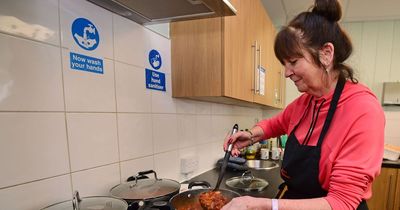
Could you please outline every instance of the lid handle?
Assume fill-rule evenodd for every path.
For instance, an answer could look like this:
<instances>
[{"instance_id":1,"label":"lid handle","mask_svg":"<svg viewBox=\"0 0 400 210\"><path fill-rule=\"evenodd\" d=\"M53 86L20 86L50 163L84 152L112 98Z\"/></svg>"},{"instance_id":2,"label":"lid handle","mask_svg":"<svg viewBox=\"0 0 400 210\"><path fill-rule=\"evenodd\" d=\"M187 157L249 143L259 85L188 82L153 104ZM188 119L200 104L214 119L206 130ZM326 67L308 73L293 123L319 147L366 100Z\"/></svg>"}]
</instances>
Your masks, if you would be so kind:
<instances>
[{"instance_id":1,"label":"lid handle","mask_svg":"<svg viewBox=\"0 0 400 210\"><path fill-rule=\"evenodd\" d=\"M158 179L156 172L153 170L148 170L146 171L137 172L139 173L133 177L135 182L135 183L130 185L130 188L134 187L137 183L139 179L143 179L143 177L144 177L148 178L145 176L144 175L148 174L153 173L154 175L155 180L158 181L162 179Z\"/></svg>"},{"instance_id":2,"label":"lid handle","mask_svg":"<svg viewBox=\"0 0 400 210\"><path fill-rule=\"evenodd\" d=\"M139 173L135 176L142 176L148 174L153 173L156 180L160 180L157 178L157 175L155 171L153 170L146 170L148 171L144 171L138 172Z\"/></svg>"},{"instance_id":3,"label":"lid handle","mask_svg":"<svg viewBox=\"0 0 400 210\"><path fill-rule=\"evenodd\" d=\"M248 184L252 182L251 181L255 178L254 177L251 172L252 171L247 170L249 171L245 171L242 175L240 181L240 182L244 184Z\"/></svg>"},{"instance_id":4,"label":"lid handle","mask_svg":"<svg viewBox=\"0 0 400 210\"><path fill-rule=\"evenodd\" d=\"M75 191L73 197L72 201L73 205L73 210L78 210L80 209L79 204L82 200L81 199L79 195L79 192L77 191Z\"/></svg>"}]
</instances>

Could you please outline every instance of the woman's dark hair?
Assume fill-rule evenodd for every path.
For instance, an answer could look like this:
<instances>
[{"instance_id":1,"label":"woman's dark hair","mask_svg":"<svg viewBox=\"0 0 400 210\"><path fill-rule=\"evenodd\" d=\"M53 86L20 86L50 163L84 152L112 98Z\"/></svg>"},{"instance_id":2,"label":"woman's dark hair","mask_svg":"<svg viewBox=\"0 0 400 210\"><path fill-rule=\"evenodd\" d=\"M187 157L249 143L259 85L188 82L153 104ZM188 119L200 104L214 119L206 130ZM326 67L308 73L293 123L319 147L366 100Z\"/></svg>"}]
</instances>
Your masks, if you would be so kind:
<instances>
[{"instance_id":1,"label":"woman's dark hair","mask_svg":"<svg viewBox=\"0 0 400 210\"><path fill-rule=\"evenodd\" d=\"M343 63L351 54L353 49L351 41L347 34L341 28L338 23L342 15L340 3L336 0L315 0L315 3L311 11L303 12L299 14L286 26L282 28L276 37L274 47L275 54L282 64L284 64L284 60L288 60L294 58L299 58L304 57L303 50L307 51L312 57L314 62L319 66L323 66L319 59L319 50L328 42L332 43L334 47L333 69L340 71L340 75L351 80L354 84L358 82L354 75L353 69L349 66Z\"/></svg>"}]
</instances>

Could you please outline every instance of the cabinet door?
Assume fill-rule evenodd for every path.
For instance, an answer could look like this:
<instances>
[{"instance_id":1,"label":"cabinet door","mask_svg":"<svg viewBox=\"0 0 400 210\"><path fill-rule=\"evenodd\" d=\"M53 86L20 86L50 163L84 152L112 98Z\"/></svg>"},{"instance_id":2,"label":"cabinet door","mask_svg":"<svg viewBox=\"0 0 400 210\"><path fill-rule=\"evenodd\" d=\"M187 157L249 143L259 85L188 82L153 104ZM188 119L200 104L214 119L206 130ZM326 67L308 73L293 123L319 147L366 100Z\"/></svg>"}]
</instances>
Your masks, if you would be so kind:
<instances>
[{"instance_id":1,"label":"cabinet door","mask_svg":"<svg viewBox=\"0 0 400 210\"><path fill-rule=\"evenodd\" d=\"M271 43L270 51L271 49L268 59L271 64L270 72L270 78L272 78L272 83L270 87L269 92L271 95L271 102L270 106L272 106L278 108L283 108L285 104L285 81L286 83L284 68L275 55L274 48L275 37L277 33L275 28L272 24L270 35Z\"/></svg>"},{"instance_id":2,"label":"cabinet door","mask_svg":"<svg viewBox=\"0 0 400 210\"><path fill-rule=\"evenodd\" d=\"M396 190L394 198L394 210L400 210L400 169L397 169L397 177L396 186Z\"/></svg>"},{"instance_id":3,"label":"cabinet door","mask_svg":"<svg viewBox=\"0 0 400 210\"><path fill-rule=\"evenodd\" d=\"M397 179L397 169L393 168L382 168L381 173L374 181L372 187L373 193L372 198L367 201L369 209L372 210L392 210L394 209L395 191Z\"/></svg>"},{"instance_id":4,"label":"cabinet door","mask_svg":"<svg viewBox=\"0 0 400 210\"><path fill-rule=\"evenodd\" d=\"M255 18L253 14L252 15L255 0L230 0L237 10L236 16L232 16L224 17L223 33L224 41L224 56L223 77L224 95L230 97L247 101L253 101L253 95L252 91L254 72L253 74L254 62L254 49L252 45L254 41L254 22Z\"/></svg>"},{"instance_id":5,"label":"cabinet door","mask_svg":"<svg viewBox=\"0 0 400 210\"><path fill-rule=\"evenodd\" d=\"M173 22L170 24L171 38L172 84L172 93L174 97L218 96L223 96L222 83L222 58L223 54L222 41L222 18L218 17L189 21Z\"/></svg>"},{"instance_id":6,"label":"cabinet door","mask_svg":"<svg viewBox=\"0 0 400 210\"><path fill-rule=\"evenodd\" d=\"M264 9L261 1L257 1L256 4L255 12L254 12L257 19L256 31L257 49L257 60L255 72L255 84L256 90L254 93L254 102L265 105L274 106L273 101L273 92L271 91L273 87L275 75L273 73L273 64L271 58L273 54L273 39L272 28L274 27L268 15ZM262 67L265 71L263 73L257 68Z\"/></svg>"}]
</instances>

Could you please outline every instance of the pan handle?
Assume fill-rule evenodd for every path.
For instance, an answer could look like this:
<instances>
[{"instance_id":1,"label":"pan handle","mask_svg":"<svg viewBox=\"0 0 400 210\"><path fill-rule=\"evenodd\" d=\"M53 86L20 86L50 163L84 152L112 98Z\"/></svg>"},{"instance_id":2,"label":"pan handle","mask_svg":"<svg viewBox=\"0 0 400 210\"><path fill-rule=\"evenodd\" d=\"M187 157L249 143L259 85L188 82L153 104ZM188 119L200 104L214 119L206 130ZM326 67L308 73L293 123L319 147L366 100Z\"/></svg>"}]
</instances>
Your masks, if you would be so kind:
<instances>
[{"instance_id":1,"label":"pan handle","mask_svg":"<svg viewBox=\"0 0 400 210\"><path fill-rule=\"evenodd\" d=\"M211 188L210 182L209 184L207 181L192 181L194 182L190 182L188 185L188 189L190 189L194 186L203 186L205 188Z\"/></svg>"}]
</instances>

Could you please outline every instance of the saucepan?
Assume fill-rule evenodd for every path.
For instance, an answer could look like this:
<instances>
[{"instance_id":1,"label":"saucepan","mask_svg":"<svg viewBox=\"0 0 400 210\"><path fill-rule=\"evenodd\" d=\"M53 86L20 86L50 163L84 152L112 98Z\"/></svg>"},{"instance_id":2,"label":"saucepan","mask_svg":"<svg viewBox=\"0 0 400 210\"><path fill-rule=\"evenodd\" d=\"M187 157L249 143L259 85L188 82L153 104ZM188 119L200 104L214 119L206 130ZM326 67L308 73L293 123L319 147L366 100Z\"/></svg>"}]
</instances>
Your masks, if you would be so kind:
<instances>
[{"instance_id":1,"label":"saucepan","mask_svg":"<svg viewBox=\"0 0 400 210\"><path fill-rule=\"evenodd\" d=\"M156 172L152 170L139 172L137 175L128 178L127 182L117 185L110 190L111 195L117 198L123 199L129 203L129 210L134 209L146 209L159 206L159 207L168 205L168 202L171 197L179 193L180 185L178 181L163 178L163 179L158 178ZM149 178L146 176L144 176L148 174L153 174L155 178Z\"/></svg>"}]
</instances>

